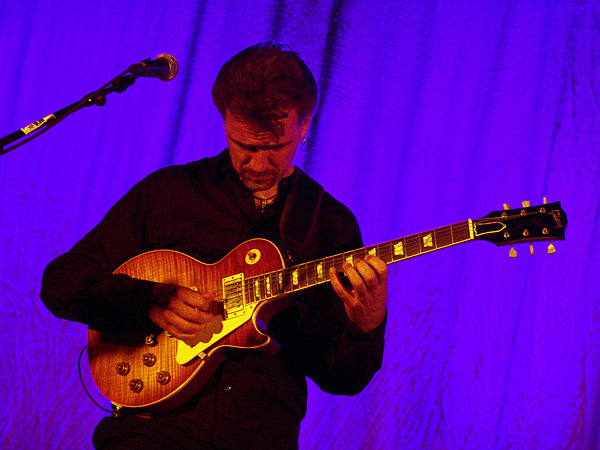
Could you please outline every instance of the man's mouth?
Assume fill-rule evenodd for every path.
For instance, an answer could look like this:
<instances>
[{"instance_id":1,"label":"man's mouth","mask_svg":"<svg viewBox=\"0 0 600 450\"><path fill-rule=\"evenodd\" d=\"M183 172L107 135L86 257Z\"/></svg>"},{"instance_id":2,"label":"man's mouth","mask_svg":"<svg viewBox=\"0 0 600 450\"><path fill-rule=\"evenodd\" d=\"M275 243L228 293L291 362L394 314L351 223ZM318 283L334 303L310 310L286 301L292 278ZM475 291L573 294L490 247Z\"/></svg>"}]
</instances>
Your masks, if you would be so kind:
<instances>
[{"instance_id":1,"label":"man's mouth","mask_svg":"<svg viewBox=\"0 0 600 450\"><path fill-rule=\"evenodd\" d=\"M256 183L260 183L264 182L269 181L276 177L276 174L270 171L259 173L247 171L242 171L242 177L252 182Z\"/></svg>"}]
</instances>

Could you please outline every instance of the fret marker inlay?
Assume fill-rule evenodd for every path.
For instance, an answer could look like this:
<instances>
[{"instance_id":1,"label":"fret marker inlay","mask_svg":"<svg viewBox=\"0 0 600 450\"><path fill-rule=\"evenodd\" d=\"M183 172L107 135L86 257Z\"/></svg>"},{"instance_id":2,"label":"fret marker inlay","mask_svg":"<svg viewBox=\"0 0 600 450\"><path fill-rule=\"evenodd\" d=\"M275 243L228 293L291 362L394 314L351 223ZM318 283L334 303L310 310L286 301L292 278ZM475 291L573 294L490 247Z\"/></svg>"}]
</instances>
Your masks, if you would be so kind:
<instances>
[{"instance_id":1,"label":"fret marker inlay","mask_svg":"<svg viewBox=\"0 0 600 450\"><path fill-rule=\"evenodd\" d=\"M423 238L423 244L425 248L432 248L434 247L433 242L433 237L431 233L426 235Z\"/></svg>"},{"instance_id":2,"label":"fret marker inlay","mask_svg":"<svg viewBox=\"0 0 600 450\"><path fill-rule=\"evenodd\" d=\"M257 278L255 281L255 296L258 300L259 299L261 298L260 287L259 281Z\"/></svg>"},{"instance_id":3,"label":"fret marker inlay","mask_svg":"<svg viewBox=\"0 0 600 450\"><path fill-rule=\"evenodd\" d=\"M321 263L320 262L317 266L317 278L320 280L324 279L323 278L323 264Z\"/></svg>"}]
</instances>

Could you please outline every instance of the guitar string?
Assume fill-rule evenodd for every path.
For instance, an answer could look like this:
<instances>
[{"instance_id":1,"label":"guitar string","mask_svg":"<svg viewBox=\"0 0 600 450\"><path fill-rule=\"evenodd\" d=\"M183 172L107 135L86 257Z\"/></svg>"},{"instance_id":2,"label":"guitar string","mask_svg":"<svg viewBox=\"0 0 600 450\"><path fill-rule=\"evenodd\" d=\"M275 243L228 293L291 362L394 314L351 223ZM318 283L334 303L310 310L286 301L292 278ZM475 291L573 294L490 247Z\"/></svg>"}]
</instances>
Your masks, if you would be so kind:
<instances>
[{"instance_id":1,"label":"guitar string","mask_svg":"<svg viewBox=\"0 0 600 450\"><path fill-rule=\"evenodd\" d=\"M469 221L463 221L443 227L394 240L372 246L362 248L287 268L280 269L276 271L247 278L241 281L241 288L233 288L234 292L240 292L242 299L248 299L250 303L265 299L273 298L282 294L287 294L303 288L310 287L329 281L328 268L333 267L340 269L343 262L349 259L362 258L372 250L388 264L446 247L472 240ZM503 217L488 217L475 220L474 223L489 223L516 218L524 216L520 214ZM431 235L431 244L421 247L423 237ZM400 254L396 254L393 248L401 243L404 249ZM320 263L322 274L317 274L317 268ZM221 301L225 301L229 292L226 292ZM533 211L524 215L538 214L538 211ZM468 234L468 238L460 238L464 234Z\"/></svg>"},{"instance_id":2,"label":"guitar string","mask_svg":"<svg viewBox=\"0 0 600 450\"><path fill-rule=\"evenodd\" d=\"M247 278L243 282L243 292L248 303L254 303L260 300L264 300L329 281L329 276L325 269L332 267L341 268L342 263L349 258L362 258L374 248L377 255L387 262L394 262L461 242L465 242L466 240L455 241L453 237L469 230L468 220L466 221L427 232L409 236L377 245L362 248L287 268L281 269L276 271ZM422 251L420 244L422 235L435 234L435 245ZM402 241L407 248L407 252L396 259L392 253L392 247ZM321 263L323 274L317 276L317 267ZM296 272L298 278L296 283L292 281L294 277L293 272ZM278 285L280 276L283 280L283 288ZM441 246L436 244L448 242Z\"/></svg>"}]
</instances>

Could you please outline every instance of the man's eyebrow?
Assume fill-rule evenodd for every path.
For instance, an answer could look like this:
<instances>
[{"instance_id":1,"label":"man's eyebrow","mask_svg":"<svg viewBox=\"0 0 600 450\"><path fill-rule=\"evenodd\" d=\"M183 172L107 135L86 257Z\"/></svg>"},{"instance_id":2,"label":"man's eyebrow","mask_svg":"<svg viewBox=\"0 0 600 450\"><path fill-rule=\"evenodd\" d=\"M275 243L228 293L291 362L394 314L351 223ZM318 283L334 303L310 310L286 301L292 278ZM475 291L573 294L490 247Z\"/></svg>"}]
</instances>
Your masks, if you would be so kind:
<instances>
[{"instance_id":1,"label":"man's eyebrow","mask_svg":"<svg viewBox=\"0 0 600 450\"><path fill-rule=\"evenodd\" d=\"M229 139L237 145L245 149L253 149L257 148L264 149L276 149L284 147L288 145L294 141L290 140L286 142L279 142L272 144L257 144L259 145L251 144L247 144L239 141L234 138L229 134Z\"/></svg>"}]
</instances>

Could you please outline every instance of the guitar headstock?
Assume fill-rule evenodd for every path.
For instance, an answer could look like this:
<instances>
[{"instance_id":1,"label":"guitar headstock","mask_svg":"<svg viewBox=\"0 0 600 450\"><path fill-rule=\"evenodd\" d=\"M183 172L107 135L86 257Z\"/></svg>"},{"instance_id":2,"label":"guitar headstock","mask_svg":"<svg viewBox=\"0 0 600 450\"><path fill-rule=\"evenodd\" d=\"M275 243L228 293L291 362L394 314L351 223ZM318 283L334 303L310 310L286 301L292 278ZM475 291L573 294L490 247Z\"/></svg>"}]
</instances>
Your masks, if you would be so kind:
<instances>
[{"instance_id":1,"label":"guitar headstock","mask_svg":"<svg viewBox=\"0 0 600 450\"><path fill-rule=\"evenodd\" d=\"M540 241L564 240L567 223L567 217L559 202L534 206L529 206L529 202L523 202L523 208L511 209L506 205L503 211L493 211L482 219L473 220L474 238L489 241L499 246ZM550 243L549 253L554 253L554 248ZM516 256L515 250L511 248L511 256Z\"/></svg>"}]
</instances>

